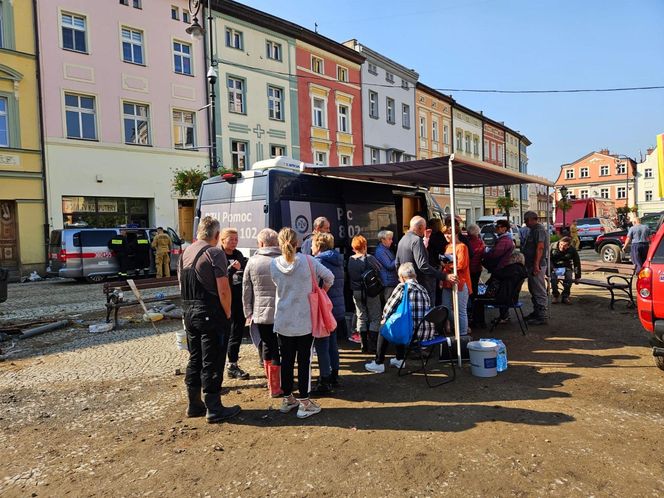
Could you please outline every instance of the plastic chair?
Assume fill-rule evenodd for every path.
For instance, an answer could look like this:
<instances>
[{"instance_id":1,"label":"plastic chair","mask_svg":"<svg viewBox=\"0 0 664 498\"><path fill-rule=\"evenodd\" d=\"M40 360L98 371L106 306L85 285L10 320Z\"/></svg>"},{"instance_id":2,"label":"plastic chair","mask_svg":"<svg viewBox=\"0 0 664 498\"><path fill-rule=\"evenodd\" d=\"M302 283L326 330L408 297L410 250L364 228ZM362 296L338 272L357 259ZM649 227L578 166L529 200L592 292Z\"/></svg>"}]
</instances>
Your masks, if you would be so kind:
<instances>
[{"instance_id":1,"label":"plastic chair","mask_svg":"<svg viewBox=\"0 0 664 498\"><path fill-rule=\"evenodd\" d=\"M428 310L423 318L417 325L412 339L405 352L404 360L399 368L398 375L403 376L418 372L423 372L427 384L430 388L439 386L455 380L456 376L456 372L454 362L452 358L451 343L450 339L444 335L435 336L427 340L420 340L420 330L424 322L430 322L435 326L439 325L442 327L448 319L449 311L445 306L437 306ZM445 346L448 350L448 356L449 360L442 360L441 363L449 362L453 372L442 381L433 384L427 371L427 365L434 352L436 345L439 345L441 349ZM414 351L418 351L421 364L420 368L413 370L404 369L409 354Z\"/></svg>"}]
</instances>

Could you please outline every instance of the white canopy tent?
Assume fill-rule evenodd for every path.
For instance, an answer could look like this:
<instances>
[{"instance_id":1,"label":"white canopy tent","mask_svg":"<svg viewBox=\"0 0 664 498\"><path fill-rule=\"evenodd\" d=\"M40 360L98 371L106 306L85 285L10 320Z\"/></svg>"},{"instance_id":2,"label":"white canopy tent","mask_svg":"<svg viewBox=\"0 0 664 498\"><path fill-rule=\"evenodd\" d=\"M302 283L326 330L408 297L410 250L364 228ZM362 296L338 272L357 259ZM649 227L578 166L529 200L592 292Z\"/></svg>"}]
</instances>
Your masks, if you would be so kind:
<instances>
[{"instance_id":1,"label":"white canopy tent","mask_svg":"<svg viewBox=\"0 0 664 498\"><path fill-rule=\"evenodd\" d=\"M300 169L304 172L339 178L345 178L400 185L426 187L449 187L450 193L451 216L456 216L455 187L502 186L528 184L538 184L547 186L547 200L549 196L548 189L554 185L543 179L479 161L463 158L457 159L453 155L396 163L340 167L318 166L303 163ZM456 340L458 361L461 366L461 346L459 330L458 291L455 283L453 295L455 336ZM453 222L452 229L454 274L457 274L456 243L456 228ZM547 208L547 223L550 215Z\"/></svg>"}]
</instances>

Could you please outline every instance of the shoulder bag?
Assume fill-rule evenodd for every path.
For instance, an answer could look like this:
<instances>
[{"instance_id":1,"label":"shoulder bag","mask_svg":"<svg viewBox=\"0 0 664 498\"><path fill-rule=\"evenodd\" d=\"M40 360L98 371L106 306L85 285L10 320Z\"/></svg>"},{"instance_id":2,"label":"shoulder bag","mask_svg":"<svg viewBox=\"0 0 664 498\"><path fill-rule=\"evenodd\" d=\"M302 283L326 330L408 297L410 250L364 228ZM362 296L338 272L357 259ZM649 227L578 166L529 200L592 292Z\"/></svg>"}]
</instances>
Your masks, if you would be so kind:
<instances>
[{"instance_id":1,"label":"shoulder bag","mask_svg":"<svg viewBox=\"0 0 664 498\"><path fill-rule=\"evenodd\" d=\"M398 345L406 345L410 343L413 333L413 322L412 313L408 291L408 283L404 285L401 301L394 312L386 320L380 331L381 335L390 343Z\"/></svg>"},{"instance_id":2,"label":"shoulder bag","mask_svg":"<svg viewBox=\"0 0 664 498\"><path fill-rule=\"evenodd\" d=\"M327 337L337 328L337 322L332 313L333 305L326 291L318 286L316 277L312 262L311 256L305 256L307 260L310 270L312 285L312 291L308 296L311 312L312 332L313 338L320 338Z\"/></svg>"}]
</instances>

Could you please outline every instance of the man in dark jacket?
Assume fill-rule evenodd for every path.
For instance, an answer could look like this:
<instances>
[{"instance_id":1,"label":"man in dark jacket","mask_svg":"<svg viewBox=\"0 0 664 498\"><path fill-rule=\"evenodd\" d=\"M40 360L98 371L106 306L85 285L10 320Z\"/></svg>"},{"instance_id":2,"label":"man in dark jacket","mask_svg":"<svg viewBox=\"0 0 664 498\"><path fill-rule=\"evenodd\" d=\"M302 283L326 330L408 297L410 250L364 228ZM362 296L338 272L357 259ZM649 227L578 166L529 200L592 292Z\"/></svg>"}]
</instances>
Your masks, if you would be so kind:
<instances>
[{"instance_id":1,"label":"man in dark jacket","mask_svg":"<svg viewBox=\"0 0 664 498\"><path fill-rule=\"evenodd\" d=\"M553 299L553 303L558 303L561 296L558 287L558 281L562 279L563 292L562 293L562 304L571 304L570 297L572 283L577 283L581 276L581 266L578 251L571 245L572 239L568 235L559 240L557 244L551 249L550 258L552 269L551 278Z\"/></svg>"},{"instance_id":2,"label":"man in dark jacket","mask_svg":"<svg viewBox=\"0 0 664 498\"><path fill-rule=\"evenodd\" d=\"M328 219L322 216L315 219L313 223L313 230L311 234L307 235L304 239L302 244L301 249L302 254L308 255L312 255L312 239L315 234L320 233L330 233L330 223Z\"/></svg>"},{"instance_id":3,"label":"man in dark jacket","mask_svg":"<svg viewBox=\"0 0 664 498\"><path fill-rule=\"evenodd\" d=\"M428 254L422 239L425 233L426 227L426 222L424 218L420 216L415 216L410 220L409 231L400 239L397 249L395 264L398 269L403 263L410 262L414 264L417 275L417 281L428 291L431 302L434 302L435 296L436 280L448 280L452 282L456 282L456 276L440 271L440 266L436 267L432 266L429 262Z\"/></svg>"}]
</instances>

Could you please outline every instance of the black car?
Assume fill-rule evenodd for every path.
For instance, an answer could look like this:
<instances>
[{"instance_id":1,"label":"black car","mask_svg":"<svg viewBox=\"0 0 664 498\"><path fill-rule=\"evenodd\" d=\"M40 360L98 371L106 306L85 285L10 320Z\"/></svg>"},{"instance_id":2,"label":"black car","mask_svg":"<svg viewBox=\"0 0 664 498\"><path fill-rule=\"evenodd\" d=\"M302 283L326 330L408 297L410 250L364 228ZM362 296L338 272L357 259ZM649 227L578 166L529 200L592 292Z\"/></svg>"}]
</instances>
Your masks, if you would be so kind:
<instances>
[{"instance_id":1,"label":"black car","mask_svg":"<svg viewBox=\"0 0 664 498\"><path fill-rule=\"evenodd\" d=\"M623 229L605 233L597 237L595 241L595 251L600 254L602 261L610 263L617 262L631 262L629 247L623 252L623 246L627 237L628 229ZM653 236L664 220L664 211L661 212L643 215L640 219L641 223L649 227Z\"/></svg>"}]
</instances>

